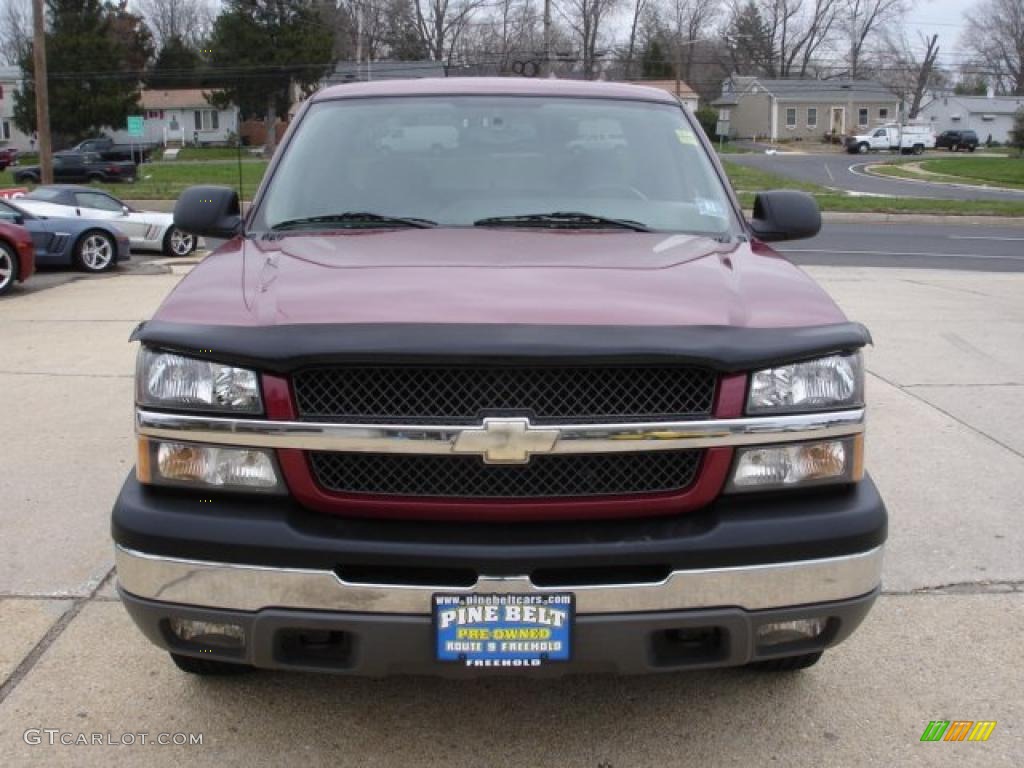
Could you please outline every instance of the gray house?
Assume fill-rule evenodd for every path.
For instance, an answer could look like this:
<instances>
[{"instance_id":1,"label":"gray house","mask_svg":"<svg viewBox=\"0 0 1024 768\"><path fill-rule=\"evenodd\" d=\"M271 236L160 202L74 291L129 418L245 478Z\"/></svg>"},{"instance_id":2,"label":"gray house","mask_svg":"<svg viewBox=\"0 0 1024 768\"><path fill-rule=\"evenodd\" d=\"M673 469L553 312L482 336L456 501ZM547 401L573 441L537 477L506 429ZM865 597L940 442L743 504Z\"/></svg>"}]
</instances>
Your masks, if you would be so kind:
<instances>
[{"instance_id":1,"label":"gray house","mask_svg":"<svg viewBox=\"0 0 1024 768\"><path fill-rule=\"evenodd\" d=\"M1016 112L1024 108L1024 97L960 96L953 94L936 95L924 105L920 112L920 119L928 121L936 135L946 130L970 129L976 132L981 142L985 142L989 137L996 142L1005 143L1010 140L1009 133L1012 129Z\"/></svg>"},{"instance_id":2,"label":"gray house","mask_svg":"<svg viewBox=\"0 0 1024 768\"><path fill-rule=\"evenodd\" d=\"M719 120L728 124L728 138L780 140L818 140L827 135L839 136L898 119L900 110L900 99L878 82L857 80L771 79L733 75L722 82L722 95L711 104L719 110Z\"/></svg>"}]
</instances>

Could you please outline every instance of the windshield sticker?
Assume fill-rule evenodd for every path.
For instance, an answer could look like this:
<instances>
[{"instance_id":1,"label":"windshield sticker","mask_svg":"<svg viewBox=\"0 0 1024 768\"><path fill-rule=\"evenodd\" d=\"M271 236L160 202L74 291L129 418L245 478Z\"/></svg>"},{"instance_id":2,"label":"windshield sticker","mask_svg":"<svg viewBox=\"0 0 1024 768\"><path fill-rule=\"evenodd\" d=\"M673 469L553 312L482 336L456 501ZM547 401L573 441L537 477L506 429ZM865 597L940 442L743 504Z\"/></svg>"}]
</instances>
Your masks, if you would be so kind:
<instances>
[{"instance_id":1,"label":"windshield sticker","mask_svg":"<svg viewBox=\"0 0 1024 768\"><path fill-rule=\"evenodd\" d=\"M723 205L717 201L711 199L701 198L696 198L696 203L699 213L704 216L719 218L726 218L725 210Z\"/></svg>"},{"instance_id":2,"label":"windshield sticker","mask_svg":"<svg viewBox=\"0 0 1024 768\"><path fill-rule=\"evenodd\" d=\"M675 133L680 144L686 145L697 146L698 142L696 136L693 131L683 128L675 129Z\"/></svg>"}]
</instances>

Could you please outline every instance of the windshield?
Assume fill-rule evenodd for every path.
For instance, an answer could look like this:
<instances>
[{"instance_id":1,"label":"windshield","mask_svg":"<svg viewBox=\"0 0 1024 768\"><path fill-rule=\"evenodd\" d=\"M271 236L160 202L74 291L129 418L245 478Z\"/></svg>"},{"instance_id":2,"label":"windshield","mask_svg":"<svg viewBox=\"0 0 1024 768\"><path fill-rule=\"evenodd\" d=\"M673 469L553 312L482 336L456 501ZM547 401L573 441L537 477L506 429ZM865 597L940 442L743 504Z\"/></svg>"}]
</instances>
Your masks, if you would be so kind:
<instances>
[{"instance_id":1,"label":"windshield","mask_svg":"<svg viewBox=\"0 0 1024 768\"><path fill-rule=\"evenodd\" d=\"M724 236L737 230L726 193L692 127L677 105L602 99L467 96L336 100L312 105L297 128L250 224L252 230L387 226L387 222L352 213L425 221L442 226L544 226L628 229L611 221L626 222L633 228ZM541 214L544 219L514 220Z\"/></svg>"}]
</instances>

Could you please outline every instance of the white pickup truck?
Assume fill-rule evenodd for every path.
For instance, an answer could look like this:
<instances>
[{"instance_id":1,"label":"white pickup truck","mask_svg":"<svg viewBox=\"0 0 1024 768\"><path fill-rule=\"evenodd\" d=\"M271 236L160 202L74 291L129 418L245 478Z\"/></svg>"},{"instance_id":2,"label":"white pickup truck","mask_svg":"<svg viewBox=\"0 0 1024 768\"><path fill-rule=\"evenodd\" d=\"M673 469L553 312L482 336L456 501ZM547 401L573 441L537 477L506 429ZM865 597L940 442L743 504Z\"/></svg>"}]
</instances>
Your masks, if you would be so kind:
<instances>
[{"instance_id":1,"label":"white pickup truck","mask_svg":"<svg viewBox=\"0 0 1024 768\"><path fill-rule=\"evenodd\" d=\"M935 149L935 136L930 126L922 125L890 123L876 128L867 133L846 137L845 144L848 152L852 154L865 154L871 151L899 151L903 154L921 154L926 149Z\"/></svg>"}]
</instances>

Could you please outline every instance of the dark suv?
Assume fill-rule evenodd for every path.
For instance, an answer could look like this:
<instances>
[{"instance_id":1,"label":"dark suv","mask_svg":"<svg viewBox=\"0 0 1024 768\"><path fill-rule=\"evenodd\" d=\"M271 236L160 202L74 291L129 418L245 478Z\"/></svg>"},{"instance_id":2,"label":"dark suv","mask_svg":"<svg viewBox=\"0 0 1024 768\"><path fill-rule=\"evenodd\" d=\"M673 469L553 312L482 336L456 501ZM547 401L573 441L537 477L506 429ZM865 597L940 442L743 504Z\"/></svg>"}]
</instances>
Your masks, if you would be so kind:
<instances>
[{"instance_id":1,"label":"dark suv","mask_svg":"<svg viewBox=\"0 0 1024 768\"><path fill-rule=\"evenodd\" d=\"M963 149L973 153L980 142L975 131L971 130L948 130L941 133L936 139L936 148L947 148L954 152Z\"/></svg>"}]
</instances>

